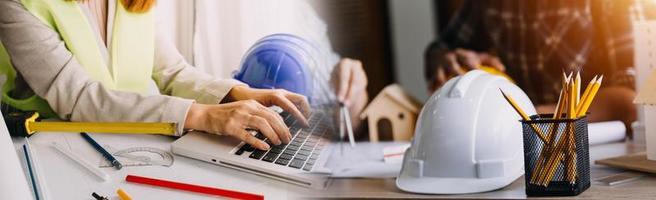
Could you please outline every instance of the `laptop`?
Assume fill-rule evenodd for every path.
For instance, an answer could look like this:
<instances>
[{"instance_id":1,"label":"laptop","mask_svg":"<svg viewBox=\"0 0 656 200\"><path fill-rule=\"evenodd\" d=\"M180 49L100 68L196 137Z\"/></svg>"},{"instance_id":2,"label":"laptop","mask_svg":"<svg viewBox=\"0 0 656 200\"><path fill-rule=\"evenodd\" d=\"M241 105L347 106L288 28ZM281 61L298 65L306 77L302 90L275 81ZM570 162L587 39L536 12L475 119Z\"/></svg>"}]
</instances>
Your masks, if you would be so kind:
<instances>
[{"instance_id":1,"label":"laptop","mask_svg":"<svg viewBox=\"0 0 656 200\"><path fill-rule=\"evenodd\" d=\"M314 108L308 120L310 126L304 129L292 115L279 109L274 109L282 116L292 135L292 139L289 144L273 145L261 133L254 131L252 132L256 137L265 141L272 147L266 151L256 149L250 145L229 136L222 136L199 132L188 133L174 142L171 147L173 153L179 155L226 167L260 175L304 187L319 188L325 188L331 170L325 166L334 147L329 140L334 137L333 106L323 106L318 108Z\"/></svg>"}]
</instances>

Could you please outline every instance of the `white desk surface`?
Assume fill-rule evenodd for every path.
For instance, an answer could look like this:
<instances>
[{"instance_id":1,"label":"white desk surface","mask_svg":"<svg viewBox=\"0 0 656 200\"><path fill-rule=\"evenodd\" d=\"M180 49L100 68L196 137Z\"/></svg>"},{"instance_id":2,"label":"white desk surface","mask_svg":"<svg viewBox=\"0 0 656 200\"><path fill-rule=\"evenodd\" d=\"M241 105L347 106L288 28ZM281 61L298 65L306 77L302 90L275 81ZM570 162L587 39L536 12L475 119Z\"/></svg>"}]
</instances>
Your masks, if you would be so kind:
<instances>
[{"instance_id":1,"label":"white desk surface","mask_svg":"<svg viewBox=\"0 0 656 200\"><path fill-rule=\"evenodd\" d=\"M134 167L125 167L121 170L110 168L100 168L111 176L110 180L104 182L51 147L50 143L54 141L76 152L90 162L96 164L102 159L101 155L96 151L78 134L60 134L49 133L30 136L30 141L36 152L36 158L45 178L50 199L93 199L90 194L95 192L118 200L115 192L118 187L125 189L135 199L215 199L217 197L124 182L126 174L131 174L190 183L265 195L265 199L285 199L302 197L317 198L486 198L490 199L509 198L526 198L524 191L524 181L523 176L503 189L491 192L465 195L418 195L402 192L395 187L394 179L333 179L328 188L321 190L312 190L251 174L222 167L176 155L174 164L170 167L156 166ZM606 198L656 198L656 178L648 176L639 180L616 186L603 186L593 182L590 189L575 198L591 199ZM117 149L141 146L154 147L170 151L170 144L175 138L165 136L145 135L124 135L92 134L93 138L103 145L109 145ZM591 179L622 172L619 170L592 164L594 160L644 150L643 146L626 142L601 145L591 147ZM12 138L17 149L23 142L23 138Z\"/></svg>"},{"instance_id":2,"label":"white desk surface","mask_svg":"<svg viewBox=\"0 0 656 200\"><path fill-rule=\"evenodd\" d=\"M125 181L126 175L130 174L176 181L265 195L265 199L289 199L291 194L289 190L300 187L242 172L179 156L174 156L174 163L171 167L157 166L125 167L120 170L113 168L99 168L111 176L109 180L104 182L50 146L53 141L71 149L90 163L98 165L102 157L97 151L78 134L37 134L29 138L36 155L37 161L45 178L50 199L93 200L91 193L95 192L104 196L108 196L113 200L117 200L116 190L120 187L130 194L135 199L151 199L155 200L174 199L218 199L213 196L130 183ZM125 135L91 134L94 139L102 145L109 145L114 148L119 149L141 146L153 147L170 151L170 144L174 141L173 137L150 135ZM12 138L17 149L23 142L23 138Z\"/></svg>"}]
</instances>

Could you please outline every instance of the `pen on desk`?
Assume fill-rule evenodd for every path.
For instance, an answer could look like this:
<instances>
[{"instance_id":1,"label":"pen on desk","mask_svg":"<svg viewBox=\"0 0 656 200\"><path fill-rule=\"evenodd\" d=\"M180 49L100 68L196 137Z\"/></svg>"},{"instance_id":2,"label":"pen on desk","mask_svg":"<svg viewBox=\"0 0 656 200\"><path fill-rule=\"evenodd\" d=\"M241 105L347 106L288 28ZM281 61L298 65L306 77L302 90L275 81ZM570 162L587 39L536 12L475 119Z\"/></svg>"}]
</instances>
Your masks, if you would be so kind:
<instances>
[{"instance_id":1,"label":"pen on desk","mask_svg":"<svg viewBox=\"0 0 656 200\"><path fill-rule=\"evenodd\" d=\"M109 161L111 162L111 163L115 168L120 170L122 168L122 164L113 156L101 146L92 138L86 133L85 132L81 132L82 137L88 142L98 151Z\"/></svg>"},{"instance_id":2,"label":"pen on desk","mask_svg":"<svg viewBox=\"0 0 656 200\"><path fill-rule=\"evenodd\" d=\"M236 191L216 188L204 186L195 185L184 183L176 182L165 180L138 176L132 175L127 175L125 179L127 182L143 184L167 188L199 193L213 195L230 198L239 199L248 199L259 200L264 199L264 196L258 194L254 194Z\"/></svg>"},{"instance_id":3,"label":"pen on desk","mask_svg":"<svg viewBox=\"0 0 656 200\"><path fill-rule=\"evenodd\" d=\"M117 194L121 200L132 200L132 198L126 193L128 192L126 192L120 188L117 190Z\"/></svg>"},{"instance_id":4,"label":"pen on desk","mask_svg":"<svg viewBox=\"0 0 656 200\"><path fill-rule=\"evenodd\" d=\"M101 196L94 192L92 193L92 197L93 197L97 200L109 200L107 197Z\"/></svg>"},{"instance_id":5,"label":"pen on desk","mask_svg":"<svg viewBox=\"0 0 656 200\"><path fill-rule=\"evenodd\" d=\"M52 146L63 154L65 155L76 162L80 165L84 167L95 175L99 177L104 181L108 180L109 179L109 175L101 171L97 168L85 161L72 152L62 147L57 143L53 142Z\"/></svg>"},{"instance_id":6,"label":"pen on desk","mask_svg":"<svg viewBox=\"0 0 656 200\"><path fill-rule=\"evenodd\" d=\"M35 185L38 189L38 194L37 199L48 199L49 195L47 186L44 180L43 173L41 170L40 165L37 159L36 154L33 147L30 143L30 140L27 138L25 138L25 142L24 149L29 156L26 156L26 160L28 160L30 165L31 165L30 174L34 176Z\"/></svg>"},{"instance_id":7,"label":"pen on desk","mask_svg":"<svg viewBox=\"0 0 656 200\"><path fill-rule=\"evenodd\" d=\"M26 144L22 145L26 162L32 187L33 188L34 196L36 200L40 200L41 198L41 193L39 188L34 167L33 166L33 161L29 147L27 142L26 140Z\"/></svg>"}]
</instances>

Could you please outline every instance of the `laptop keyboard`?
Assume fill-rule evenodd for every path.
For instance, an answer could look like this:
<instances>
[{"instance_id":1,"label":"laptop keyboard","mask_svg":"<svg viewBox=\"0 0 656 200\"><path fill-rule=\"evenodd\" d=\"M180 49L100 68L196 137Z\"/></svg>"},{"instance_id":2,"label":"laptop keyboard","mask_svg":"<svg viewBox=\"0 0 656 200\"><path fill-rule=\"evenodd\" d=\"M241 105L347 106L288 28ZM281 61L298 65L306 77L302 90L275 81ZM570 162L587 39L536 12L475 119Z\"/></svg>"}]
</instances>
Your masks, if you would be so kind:
<instances>
[{"instance_id":1,"label":"laptop keyboard","mask_svg":"<svg viewBox=\"0 0 656 200\"><path fill-rule=\"evenodd\" d=\"M294 126L297 121L291 114L284 112L280 114L283 117L285 124L289 127L292 138L291 142L287 144L273 145L262 133L258 133L254 136L268 143L272 147L267 151L256 149L249 144L245 144L234 153L238 156L250 151L249 158L277 164L307 171L311 170L321 151L328 142L324 137L328 129L327 123L324 123L324 118L329 117L321 112L314 112L308 119L310 126L309 128L301 128Z\"/></svg>"}]
</instances>

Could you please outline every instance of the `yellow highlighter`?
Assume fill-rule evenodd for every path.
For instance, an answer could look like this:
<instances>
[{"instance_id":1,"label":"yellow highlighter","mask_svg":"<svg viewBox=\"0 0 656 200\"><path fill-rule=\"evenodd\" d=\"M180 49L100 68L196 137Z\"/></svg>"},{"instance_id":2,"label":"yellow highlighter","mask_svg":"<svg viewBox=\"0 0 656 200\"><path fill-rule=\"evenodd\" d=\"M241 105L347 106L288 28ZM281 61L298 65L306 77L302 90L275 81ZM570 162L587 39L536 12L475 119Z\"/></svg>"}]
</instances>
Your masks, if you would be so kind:
<instances>
[{"instance_id":1,"label":"yellow highlighter","mask_svg":"<svg viewBox=\"0 0 656 200\"><path fill-rule=\"evenodd\" d=\"M11 136L21 136L26 137L31 135L36 132L73 132L77 133L82 132L105 133L139 134L151 134L174 135L176 128L176 123L141 122L67 122L45 121L38 121L39 113L31 111L33 112L15 112L9 113L4 116L5 122Z\"/></svg>"}]
</instances>

